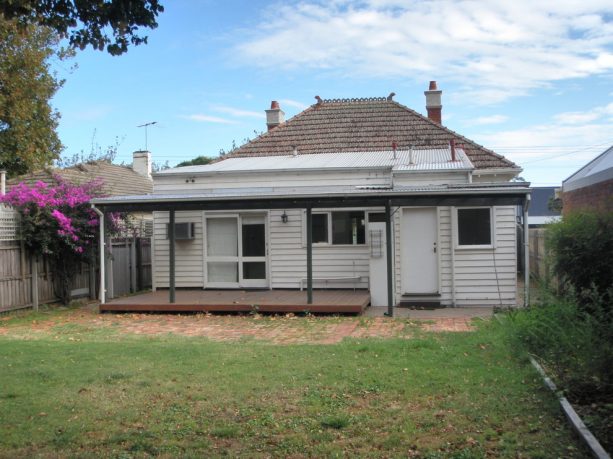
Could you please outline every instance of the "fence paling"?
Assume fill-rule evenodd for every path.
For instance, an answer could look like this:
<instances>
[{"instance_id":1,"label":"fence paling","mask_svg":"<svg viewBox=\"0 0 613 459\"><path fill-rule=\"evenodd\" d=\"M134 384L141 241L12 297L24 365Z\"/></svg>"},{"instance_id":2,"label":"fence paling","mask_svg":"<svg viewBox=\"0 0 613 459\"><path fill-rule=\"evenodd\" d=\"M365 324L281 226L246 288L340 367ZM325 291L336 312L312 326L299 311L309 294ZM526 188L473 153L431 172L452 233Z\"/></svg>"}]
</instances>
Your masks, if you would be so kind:
<instances>
[{"instance_id":1,"label":"fence paling","mask_svg":"<svg viewBox=\"0 0 613 459\"><path fill-rule=\"evenodd\" d=\"M39 259L37 263L25 254L25 250L17 240L10 241L0 241L0 312L24 308L33 307L37 304L51 303L57 301L53 286L53 275L44 259ZM114 268L117 272L114 277L118 276L125 281L120 289L115 289L115 297L135 291L145 289L151 286L150 242L147 238L140 241L136 238L128 243L123 239L118 243L120 247L114 246L114 257L121 258L115 261ZM72 294L76 296L95 296L96 282L92 283L91 279L97 279L95 267L90 274L90 265L84 263L73 280ZM117 249L127 251L128 256L124 256L121 252L117 254ZM38 298L32 286L37 285ZM137 263L129 262L136 257ZM36 280L33 276L33 272L37 273ZM129 256L136 251L136 255ZM134 279L136 283L130 281Z\"/></svg>"}]
</instances>

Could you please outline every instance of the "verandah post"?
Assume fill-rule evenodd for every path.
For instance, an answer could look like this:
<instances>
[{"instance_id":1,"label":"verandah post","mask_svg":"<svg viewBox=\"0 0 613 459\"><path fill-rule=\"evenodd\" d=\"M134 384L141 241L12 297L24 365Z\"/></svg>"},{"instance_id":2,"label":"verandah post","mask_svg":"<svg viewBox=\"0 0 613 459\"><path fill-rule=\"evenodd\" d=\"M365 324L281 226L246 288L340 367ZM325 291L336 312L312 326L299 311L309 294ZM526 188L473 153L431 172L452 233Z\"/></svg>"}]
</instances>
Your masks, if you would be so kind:
<instances>
[{"instance_id":1,"label":"verandah post","mask_svg":"<svg viewBox=\"0 0 613 459\"><path fill-rule=\"evenodd\" d=\"M312 205L309 203L306 208L306 229L307 268L307 304L313 304L313 290L312 247Z\"/></svg>"},{"instance_id":2,"label":"verandah post","mask_svg":"<svg viewBox=\"0 0 613 459\"><path fill-rule=\"evenodd\" d=\"M169 244L169 303L175 303L175 211L170 209L169 214L169 224L168 228Z\"/></svg>"},{"instance_id":3,"label":"verandah post","mask_svg":"<svg viewBox=\"0 0 613 459\"><path fill-rule=\"evenodd\" d=\"M393 289L393 271L392 248L391 212L391 203L389 199L385 205L386 238L386 251L387 273L387 285L388 307L387 316L393 317L394 312Z\"/></svg>"}]
</instances>

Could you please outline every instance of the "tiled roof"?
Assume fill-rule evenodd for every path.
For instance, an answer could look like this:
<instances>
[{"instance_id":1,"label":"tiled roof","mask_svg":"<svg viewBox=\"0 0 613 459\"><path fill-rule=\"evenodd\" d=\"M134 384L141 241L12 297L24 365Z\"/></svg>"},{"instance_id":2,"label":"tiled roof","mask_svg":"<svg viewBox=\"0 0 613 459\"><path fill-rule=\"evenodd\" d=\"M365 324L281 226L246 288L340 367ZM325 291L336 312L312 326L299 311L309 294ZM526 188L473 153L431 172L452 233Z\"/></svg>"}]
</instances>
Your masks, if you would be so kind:
<instances>
[{"instance_id":1,"label":"tiled roof","mask_svg":"<svg viewBox=\"0 0 613 459\"><path fill-rule=\"evenodd\" d=\"M394 140L399 148L406 149L412 145L417 148L447 147L451 138L463 145L468 156L477 169L500 168L519 168L516 164L462 136L430 120L417 112L394 101L383 98L371 98L367 99L334 99L315 104L287 121L235 150L224 157L266 156L289 155L294 146L302 153L372 152L378 150L389 150Z\"/></svg>"},{"instance_id":2,"label":"tiled roof","mask_svg":"<svg viewBox=\"0 0 613 459\"><path fill-rule=\"evenodd\" d=\"M53 175L58 175L68 182L78 184L87 182L99 178L103 180L103 193L110 196L127 195L148 194L153 191L153 184L151 180L134 172L130 167L112 164L107 161L96 161L94 162L81 164L64 169L52 168L45 169L21 176L13 178L7 181L8 188L22 182L32 184L38 181L42 181L48 183L54 183Z\"/></svg>"}]
</instances>

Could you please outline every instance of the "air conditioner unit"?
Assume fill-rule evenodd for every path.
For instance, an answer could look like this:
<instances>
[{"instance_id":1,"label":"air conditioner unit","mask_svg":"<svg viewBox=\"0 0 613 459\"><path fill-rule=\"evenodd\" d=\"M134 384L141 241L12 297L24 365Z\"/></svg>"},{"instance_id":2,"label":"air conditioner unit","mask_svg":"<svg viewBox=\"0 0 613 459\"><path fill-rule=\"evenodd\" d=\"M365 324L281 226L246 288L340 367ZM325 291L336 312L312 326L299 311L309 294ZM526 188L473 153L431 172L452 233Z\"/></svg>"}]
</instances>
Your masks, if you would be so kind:
<instances>
[{"instance_id":1,"label":"air conditioner unit","mask_svg":"<svg viewBox=\"0 0 613 459\"><path fill-rule=\"evenodd\" d=\"M189 240L194 239L195 231L195 223L175 223L175 240ZM167 239L169 239L169 224L167 224Z\"/></svg>"}]
</instances>

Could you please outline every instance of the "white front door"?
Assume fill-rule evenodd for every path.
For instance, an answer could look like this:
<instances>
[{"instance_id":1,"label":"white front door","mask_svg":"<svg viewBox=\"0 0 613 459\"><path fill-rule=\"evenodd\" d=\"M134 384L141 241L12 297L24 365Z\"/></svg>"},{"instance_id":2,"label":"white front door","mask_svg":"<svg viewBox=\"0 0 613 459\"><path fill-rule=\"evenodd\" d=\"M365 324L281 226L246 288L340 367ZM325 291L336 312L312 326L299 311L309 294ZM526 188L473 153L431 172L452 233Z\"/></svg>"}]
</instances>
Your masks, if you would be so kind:
<instances>
[{"instance_id":1,"label":"white front door","mask_svg":"<svg viewBox=\"0 0 613 459\"><path fill-rule=\"evenodd\" d=\"M267 272L266 221L263 215L256 216L246 215L226 215L222 216L206 216L206 267L207 279L206 286L216 288L268 287Z\"/></svg>"},{"instance_id":2,"label":"white front door","mask_svg":"<svg viewBox=\"0 0 613 459\"><path fill-rule=\"evenodd\" d=\"M403 210L401 229L401 285L403 294L429 294L438 293L439 288L437 243L438 237L437 213L436 208L408 208Z\"/></svg>"},{"instance_id":3,"label":"white front door","mask_svg":"<svg viewBox=\"0 0 613 459\"><path fill-rule=\"evenodd\" d=\"M384 306L388 305L387 280L386 233L385 213L369 213L368 231L370 254L369 266L370 270L370 286L371 306Z\"/></svg>"}]
</instances>

